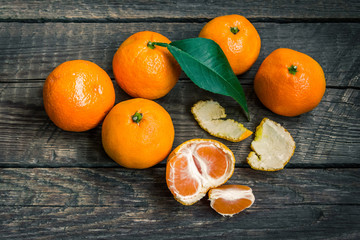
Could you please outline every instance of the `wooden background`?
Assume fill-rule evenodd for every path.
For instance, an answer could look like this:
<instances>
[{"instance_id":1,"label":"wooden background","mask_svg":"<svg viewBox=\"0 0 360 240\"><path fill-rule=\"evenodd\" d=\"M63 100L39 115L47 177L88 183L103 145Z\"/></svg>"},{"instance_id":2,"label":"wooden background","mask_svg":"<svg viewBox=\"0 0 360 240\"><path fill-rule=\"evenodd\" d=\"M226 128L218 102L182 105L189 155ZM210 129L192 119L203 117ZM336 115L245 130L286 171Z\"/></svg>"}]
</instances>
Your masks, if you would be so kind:
<instances>
[{"instance_id":1,"label":"wooden background","mask_svg":"<svg viewBox=\"0 0 360 240\"><path fill-rule=\"evenodd\" d=\"M219 239L360 239L360 156L360 70L360 1L256 1L128 1L0 1L0 239L79 239L83 238L118 239L192 239L196 238ZM278 172L263 172L250 169L245 161L253 136L240 143L233 143L222 140L236 155L236 170L228 183L252 186L256 199L253 207L231 218L222 217L212 210L206 197L192 206L183 206L174 200L165 183L165 161L149 169L143 170L124 169L108 158L101 146L101 126L83 133L66 132L59 129L49 120L43 108L42 89L45 78L60 63L77 58L94 62L104 69L114 81L111 65L113 55L121 43L132 34L144 30L156 31L174 40L196 37L204 25L214 17L228 14L240 14L248 18L259 32L262 42L261 54L253 67L239 78L247 97L252 120L248 123L234 99L213 94L198 88L183 74L174 89L166 96L157 100L171 115L176 131L174 147L191 138L213 138L199 127L190 113L191 106L198 100L211 99L219 101L226 109L229 116L243 123L252 131L266 117L282 124L293 136L297 146L295 154L285 169ZM320 105L311 112L292 118L275 115L264 107L255 96L252 83L258 67L268 54L279 47L286 47L308 54L320 63L324 70L327 81L327 89ZM130 98L114 82L117 103Z\"/></svg>"}]
</instances>

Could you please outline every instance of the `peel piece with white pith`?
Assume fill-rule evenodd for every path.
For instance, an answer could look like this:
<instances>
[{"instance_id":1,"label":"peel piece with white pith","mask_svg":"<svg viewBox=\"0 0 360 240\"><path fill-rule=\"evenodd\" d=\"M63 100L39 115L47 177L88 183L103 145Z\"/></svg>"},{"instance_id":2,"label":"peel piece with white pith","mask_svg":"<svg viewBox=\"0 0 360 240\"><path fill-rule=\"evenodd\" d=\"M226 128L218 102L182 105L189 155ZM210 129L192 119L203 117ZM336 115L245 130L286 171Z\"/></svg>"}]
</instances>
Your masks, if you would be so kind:
<instances>
[{"instance_id":1,"label":"peel piece with white pith","mask_svg":"<svg viewBox=\"0 0 360 240\"><path fill-rule=\"evenodd\" d=\"M293 155L295 150L295 143L289 132L279 124L265 117L257 128L255 134L255 138L251 144L251 149L254 150L250 152L247 158L247 162L253 169L265 171L277 171L283 169Z\"/></svg>"},{"instance_id":2,"label":"peel piece with white pith","mask_svg":"<svg viewBox=\"0 0 360 240\"><path fill-rule=\"evenodd\" d=\"M250 136L253 133L247 129L240 123L232 119L225 119L227 115L226 116L225 110L218 102L211 100L205 101L199 101L192 107L191 111L199 125L203 129L212 135L221 138L234 142L239 142Z\"/></svg>"}]
</instances>

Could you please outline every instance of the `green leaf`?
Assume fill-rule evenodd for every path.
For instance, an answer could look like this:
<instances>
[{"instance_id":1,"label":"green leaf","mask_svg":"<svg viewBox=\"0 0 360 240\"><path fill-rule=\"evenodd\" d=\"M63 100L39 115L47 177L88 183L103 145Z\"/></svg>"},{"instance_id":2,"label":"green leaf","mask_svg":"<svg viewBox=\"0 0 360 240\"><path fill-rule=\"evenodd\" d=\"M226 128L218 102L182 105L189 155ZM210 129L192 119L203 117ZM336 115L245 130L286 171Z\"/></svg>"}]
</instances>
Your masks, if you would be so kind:
<instances>
[{"instance_id":1,"label":"green leaf","mask_svg":"<svg viewBox=\"0 0 360 240\"><path fill-rule=\"evenodd\" d=\"M203 38L193 38L171 42L170 44L162 43L153 43L156 45L167 47L171 54L172 54L188 77L198 86L201 88L211 92L232 97L239 103L245 114L248 120L250 120L246 99L243 89L236 76L232 70L228 61L225 55L217 43L212 40Z\"/></svg>"}]
</instances>

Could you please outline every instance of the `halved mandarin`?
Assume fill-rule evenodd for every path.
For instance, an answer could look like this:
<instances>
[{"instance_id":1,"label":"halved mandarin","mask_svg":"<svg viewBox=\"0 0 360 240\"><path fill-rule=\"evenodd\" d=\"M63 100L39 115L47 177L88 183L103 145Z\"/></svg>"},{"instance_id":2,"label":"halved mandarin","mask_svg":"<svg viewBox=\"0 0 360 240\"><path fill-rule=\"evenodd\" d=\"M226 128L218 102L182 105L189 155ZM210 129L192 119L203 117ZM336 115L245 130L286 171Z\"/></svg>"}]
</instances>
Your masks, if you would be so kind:
<instances>
[{"instance_id":1,"label":"halved mandarin","mask_svg":"<svg viewBox=\"0 0 360 240\"><path fill-rule=\"evenodd\" d=\"M176 200L185 205L189 205L193 204L205 196L208 190L221 185L227 181L233 175L235 164L235 159L234 155L230 149L220 142L209 139L194 139L185 142L174 149L172 153L169 155L166 170L166 179L168 187Z\"/></svg>"},{"instance_id":2,"label":"halved mandarin","mask_svg":"<svg viewBox=\"0 0 360 240\"><path fill-rule=\"evenodd\" d=\"M209 196L209 200L211 201L210 206L217 212L223 216L232 216L240 212L249 207L254 203L255 199L251 188L246 186L240 185L223 185L219 187L211 189L208 194Z\"/></svg>"}]
</instances>

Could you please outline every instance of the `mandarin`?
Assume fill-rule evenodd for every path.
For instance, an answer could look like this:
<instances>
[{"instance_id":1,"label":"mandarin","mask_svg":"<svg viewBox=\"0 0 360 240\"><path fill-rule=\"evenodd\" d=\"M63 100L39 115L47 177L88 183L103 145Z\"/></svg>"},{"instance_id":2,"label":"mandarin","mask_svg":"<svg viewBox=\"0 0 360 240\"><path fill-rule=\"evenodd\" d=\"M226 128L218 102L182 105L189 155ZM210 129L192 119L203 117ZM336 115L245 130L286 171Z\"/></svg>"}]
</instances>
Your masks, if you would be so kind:
<instances>
[{"instance_id":1,"label":"mandarin","mask_svg":"<svg viewBox=\"0 0 360 240\"><path fill-rule=\"evenodd\" d=\"M167 157L171 150L174 138L174 127L170 116L166 110L156 102L149 100L140 98L136 98L118 103L108 114L105 119L102 126L102 143L106 153L115 161L123 167L141 169L148 168L158 163Z\"/></svg>"},{"instance_id":2,"label":"mandarin","mask_svg":"<svg viewBox=\"0 0 360 240\"><path fill-rule=\"evenodd\" d=\"M113 71L117 82L122 89L131 96L150 99L156 99L165 96L175 85L181 73L181 69L176 61L167 48L153 45L153 42L171 43L169 39L159 33L147 31L143 31L134 34L124 41L118 49L113 58Z\"/></svg>"},{"instance_id":3,"label":"mandarin","mask_svg":"<svg viewBox=\"0 0 360 240\"><path fill-rule=\"evenodd\" d=\"M325 92L326 84L324 73L320 65L311 57L303 53L293 50L285 48L281 48L272 52L262 63L255 77L254 82L255 93L263 104L272 111L277 114L290 117L299 115L310 111L316 107L320 102Z\"/></svg>"},{"instance_id":4,"label":"mandarin","mask_svg":"<svg viewBox=\"0 0 360 240\"><path fill-rule=\"evenodd\" d=\"M219 45L225 54L233 71L237 75L244 73L254 64L260 52L261 44L260 36L255 28L245 17L238 15L227 15L214 18L204 26L199 35L199 37L211 39Z\"/></svg>"},{"instance_id":5,"label":"mandarin","mask_svg":"<svg viewBox=\"0 0 360 240\"><path fill-rule=\"evenodd\" d=\"M113 84L107 73L97 65L89 61L81 60L73 60L61 64L54 69L49 75L44 83L43 92L43 100L45 109L48 116L53 121L55 125L64 130L77 132L86 131L95 127L100 123L113 106L115 102L115 93Z\"/></svg>"},{"instance_id":6,"label":"mandarin","mask_svg":"<svg viewBox=\"0 0 360 240\"><path fill-rule=\"evenodd\" d=\"M168 158L166 169L166 177L167 185L176 200L185 205L192 205L205 196L207 191L211 188L219 186L226 182L233 175L235 164L235 158L231 150L221 143L215 140L207 139L192 139L183 143L174 149Z\"/></svg>"}]
</instances>

